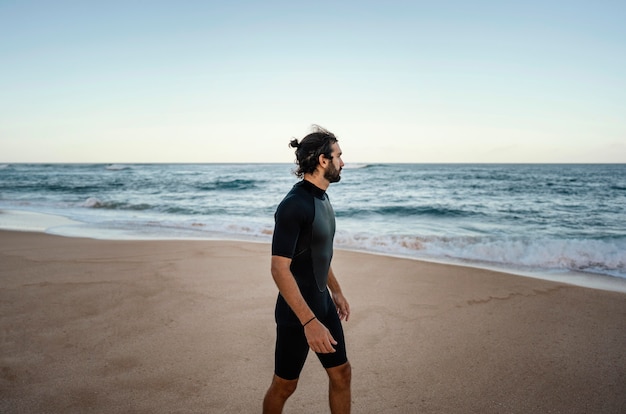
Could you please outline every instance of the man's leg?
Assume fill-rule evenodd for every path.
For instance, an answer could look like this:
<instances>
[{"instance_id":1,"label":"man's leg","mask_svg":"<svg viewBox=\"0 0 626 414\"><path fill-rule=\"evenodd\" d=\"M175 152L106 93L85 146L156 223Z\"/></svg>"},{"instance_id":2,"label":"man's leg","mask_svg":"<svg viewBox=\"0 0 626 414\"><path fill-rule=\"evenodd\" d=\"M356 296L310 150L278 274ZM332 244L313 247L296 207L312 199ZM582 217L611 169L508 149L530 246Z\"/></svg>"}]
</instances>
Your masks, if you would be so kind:
<instances>
[{"instance_id":1,"label":"man's leg","mask_svg":"<svg viewBox=\"0 0 626 414\"><path fill-rule=\"evenodd\" d=\"M333 414L349 414L351 409L351 367L349 361L336 367L326 369L329 377L329 400L331 412Z\"/></svg>"},{"instance_id":2,"label":"man's leg","mask_svg":"<svg viewBox=\"0 0 626 414\"><path fill-rule=\"evenodd\" d=\"M272 382L265 396L263 403L263 414L278 414L282 413L283 408L287 400L296 390L298 379L292 380L286 380L274 375Z\"/></svg>"},{"instance_id":3,"label":"man's leg","mask_svg":"<svg viewBox=\"0 0 626 414\"><path fill-rule=\"evenodd\" d=\"M263 414L282 413L283 408L287 400L295 391L298 383L298 379L307 357L309 349L305 335L301 326L284 326L278 325L275 354L275 373L271 384L265 396L263 404Z\"/></svg>"}]
</instances>

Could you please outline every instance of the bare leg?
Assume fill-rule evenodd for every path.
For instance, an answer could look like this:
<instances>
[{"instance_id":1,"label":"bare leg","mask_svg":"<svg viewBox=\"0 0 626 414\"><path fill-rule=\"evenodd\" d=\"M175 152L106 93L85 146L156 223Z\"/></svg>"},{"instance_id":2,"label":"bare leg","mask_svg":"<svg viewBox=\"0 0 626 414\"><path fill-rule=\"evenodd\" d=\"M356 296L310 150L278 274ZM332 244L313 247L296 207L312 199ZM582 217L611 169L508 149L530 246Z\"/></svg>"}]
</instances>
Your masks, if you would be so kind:
<instances>
[{"instance_id":1,"label":"bare leg","mask_svg":"<svg viewBox=\"0 0 626 414\"><path fill-rule=\"evenodd\" d=\"M349 361L344 364L336 367L330 368L326 370L329 377L329 400L331 412L333 414L349 414L351 410L351 367Z\"/></svg>"},{"instance_id":2,"label":"bare leg","mask_svg":"<svg viewBox=\"0 0 626 414\"><path fill-rule=\"evenodd\" d=\"M292 380L286 380L274 375L272 382L265 396L263 403L263 414L278 414L282 413L283 408L287 400L293 393L296 390L298 379Z\"/></svg>"}]
</instances>

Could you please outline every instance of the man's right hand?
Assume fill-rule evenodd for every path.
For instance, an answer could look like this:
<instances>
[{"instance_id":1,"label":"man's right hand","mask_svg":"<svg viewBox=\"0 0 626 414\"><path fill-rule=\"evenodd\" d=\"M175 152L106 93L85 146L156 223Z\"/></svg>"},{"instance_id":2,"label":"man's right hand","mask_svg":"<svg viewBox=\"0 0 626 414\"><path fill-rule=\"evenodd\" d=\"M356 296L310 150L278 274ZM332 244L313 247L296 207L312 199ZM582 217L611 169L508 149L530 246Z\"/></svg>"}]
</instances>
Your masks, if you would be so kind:
<instances>
[{"instance_id":1,"label":"man's right hand","mask_svg":"<svg viewBox=\"0 0 626 414\"><path fill-rule=\"evenodd\" d=\"M309 346L315 353L332 353L336 352L335 348L332 346L337 344L330 332L320 321L316 319L308 323L304 328L305 334Z\"/></svg>"}]
</instances>

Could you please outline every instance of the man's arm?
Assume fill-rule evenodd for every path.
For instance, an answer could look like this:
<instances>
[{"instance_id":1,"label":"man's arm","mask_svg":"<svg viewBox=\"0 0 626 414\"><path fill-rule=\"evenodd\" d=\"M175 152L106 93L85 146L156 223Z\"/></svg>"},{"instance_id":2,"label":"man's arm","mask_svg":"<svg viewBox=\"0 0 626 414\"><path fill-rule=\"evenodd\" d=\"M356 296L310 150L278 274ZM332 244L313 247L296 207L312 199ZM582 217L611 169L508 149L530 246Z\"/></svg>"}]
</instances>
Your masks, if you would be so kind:
<instances>
[{"instance_id":1,"label":"man's arm","mask_svg":"<svg viewBox=\"0 0 626 414\"><path fill-rule=\"evenodd\" d=\"M347 321L349 320L350 312L350 307L348 302L344 296L342 292L341 288L337 280L331 267L329 269L328 280L327 285L331 292L333 300L337 309L338 314L340 319Z\"/></svg>"},{"instance_id":2,"label":"man's arm","mask_svg":"<svg viewBox=\"0 0 626 414\"><path fill-rule=\"evenodd\" d=\"M282 296L303 325L307 323L304 329L308 344L313 351L319 353L331 353L336 351L332 346L337 344L328 330L319 320L315 319L308 323L315 316L303 297L293 275L290 270L291 259L280 256L272 256L271 263L271 270L272 276Z\"/></svg>"}]
</instances>

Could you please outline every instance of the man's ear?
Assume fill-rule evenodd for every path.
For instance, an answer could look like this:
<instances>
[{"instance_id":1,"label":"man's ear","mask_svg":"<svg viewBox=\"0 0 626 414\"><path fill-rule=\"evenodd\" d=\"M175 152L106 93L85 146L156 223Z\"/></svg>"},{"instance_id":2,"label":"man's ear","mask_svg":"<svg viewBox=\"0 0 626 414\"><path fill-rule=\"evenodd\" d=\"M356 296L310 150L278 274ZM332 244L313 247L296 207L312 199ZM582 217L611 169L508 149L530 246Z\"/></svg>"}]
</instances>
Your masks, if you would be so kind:
<instances>
[{"instance_id":1,"label":"man's ear","mask_svg":"<svg viewBox=\"0 0 626 414\"><path fill-rule=\"evenodd\" d=\"M327 158L326 158L324 154L321 154L318 159L319 165L320 165L324 168L326 168L328 163L330 160Z\"/></svg>"}]
</instances>

